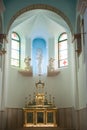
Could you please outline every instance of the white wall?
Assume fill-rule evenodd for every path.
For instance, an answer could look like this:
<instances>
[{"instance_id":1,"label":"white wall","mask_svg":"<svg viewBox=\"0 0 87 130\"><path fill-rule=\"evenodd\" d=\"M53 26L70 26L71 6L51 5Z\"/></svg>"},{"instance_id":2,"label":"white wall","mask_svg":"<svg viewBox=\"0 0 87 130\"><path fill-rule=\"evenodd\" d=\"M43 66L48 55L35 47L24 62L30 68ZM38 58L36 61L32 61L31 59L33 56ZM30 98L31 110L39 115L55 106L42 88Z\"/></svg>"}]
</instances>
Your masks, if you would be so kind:
<instances>
[{"instance_id":1,"label":"white wall","mask_svg":"<svg viewBox=\"0 0 87 130\"><path fill-rule=\"evenodd\" d=\"M79 109L82 108L86 107L87 105L87 41L86 43L87 39L87 34L86 34L84 34L84 38L82 34L82 40L81 38L82 42L82 52L80 56L78 57L76 62L78 62L77 70L77 74L78 78L77 77L78 85L78 89L79 103ZM83 17L84 17L84 32L83 31L82 29L82 33L83 33L86 32L87 33L87 9L86 10Z\"/></svg>"},{"instance_id":2,"label":"white wall","mask_svg":"<svg viewBox=\"0 0 87 130\"><path fill-rule=\"evenodd\" d=\"M0 70L0 108L1 110L1 105L2 93L2 76L1 67Z\"/></svg>"}]
</instances>

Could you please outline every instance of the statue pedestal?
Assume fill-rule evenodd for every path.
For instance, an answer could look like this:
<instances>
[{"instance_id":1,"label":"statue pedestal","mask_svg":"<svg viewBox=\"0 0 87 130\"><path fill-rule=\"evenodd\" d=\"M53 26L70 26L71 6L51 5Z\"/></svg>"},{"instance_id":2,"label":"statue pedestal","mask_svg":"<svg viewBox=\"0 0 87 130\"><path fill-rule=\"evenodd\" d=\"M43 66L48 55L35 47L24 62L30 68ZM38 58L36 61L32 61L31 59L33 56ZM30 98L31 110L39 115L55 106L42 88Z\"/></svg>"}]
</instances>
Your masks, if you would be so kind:
<instances>
[{"instance_id":1,"label":"statue pedestal","mask_svg":"<svg viewBox=\"0 0 87 130\"><path fill-rule=\"evenodd\" d=\"M58 70L54 70L52 71L48 69L47 76L49 77L56 76L61 72Z\"/></svg>"},{"instance_id":2,"label":"statue pedestal","mask_svg":"<svg viewBox=\"0 0 87 130\"><path fill-rule=\"evenodd\" d=\"M30 70L25 70L21 69L18 71L21 75L26 76L33 76L32 69Z\"/></svg>"}]
</instances>

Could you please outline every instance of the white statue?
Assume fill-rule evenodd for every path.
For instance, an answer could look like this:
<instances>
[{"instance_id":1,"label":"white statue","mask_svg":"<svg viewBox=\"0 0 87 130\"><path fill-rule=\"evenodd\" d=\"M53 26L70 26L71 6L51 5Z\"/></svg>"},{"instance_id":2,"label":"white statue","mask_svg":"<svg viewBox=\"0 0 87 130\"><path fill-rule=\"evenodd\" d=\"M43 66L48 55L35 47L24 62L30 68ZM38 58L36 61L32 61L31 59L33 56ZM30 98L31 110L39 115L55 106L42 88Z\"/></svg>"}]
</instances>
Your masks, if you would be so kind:
<instances>
[{"instance_id":1,"label":"white statue","mask_svg":"<svg viewBox=\"0 0 87 130\"><path fill-rule=\"evenodd\" d=\"M48 66L49 71L54 71L55 67L54 69L54 63L55 59L51 58L49 60L49 68Z\"/></svg>"},{"instance_id":2,"label":"white statue","mask_svg":"<svg viewBox=\"0 0 87 130\"><path fill-rule=\"evenodd\" d=\"M42 72L42 61L43 59L42 54L42 50L39 48L37 51L36 56L37 64L38 74L41 74Z\"/></svg>"},{"instance_id":3,"label":"white statue","mask_svg":"<svg viewBox=\"0 0 87 130\"><path fill-rule=\"evenodd\" d=\"M28 70L28 72L31 68L30 64L31 58L30 59L28 55L24 60L25 64L25 70Z\"/></svg>"}]
</instances>

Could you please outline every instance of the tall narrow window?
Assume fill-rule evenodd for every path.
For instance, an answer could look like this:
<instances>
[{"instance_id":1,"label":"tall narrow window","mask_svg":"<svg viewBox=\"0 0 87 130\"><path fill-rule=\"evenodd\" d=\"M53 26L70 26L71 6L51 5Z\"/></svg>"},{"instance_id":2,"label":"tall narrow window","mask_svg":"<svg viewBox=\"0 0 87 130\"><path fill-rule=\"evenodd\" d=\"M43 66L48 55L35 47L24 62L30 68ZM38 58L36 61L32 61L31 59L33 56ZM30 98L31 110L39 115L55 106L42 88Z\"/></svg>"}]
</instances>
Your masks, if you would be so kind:
<instances>
[{"instance_id":1,"label":"tall narrow window","mask_svg":"<svg viewBox=\"0 0 87 130\"><path fill-rule=\"evenodd\" d=\"M67 33L63 32L65 33L63 33L59 36L58 43L58 64L59 68L64 67L68 65L68 50L67 37Z\"/></svg>"},{"instance_id":2,"label":"tall narrow window","mask_svg":"<svg viewBox=\"0 0 87 130\"><path fill-rule=\"evenodd\" d=\"M20 37L19 36L16 32L12 32L12 37L11 35L12 40L11 47L11 65L14 66L19 67L20 65L20 61L19 63L20 59Z\"/></svg>"}]
</instances>

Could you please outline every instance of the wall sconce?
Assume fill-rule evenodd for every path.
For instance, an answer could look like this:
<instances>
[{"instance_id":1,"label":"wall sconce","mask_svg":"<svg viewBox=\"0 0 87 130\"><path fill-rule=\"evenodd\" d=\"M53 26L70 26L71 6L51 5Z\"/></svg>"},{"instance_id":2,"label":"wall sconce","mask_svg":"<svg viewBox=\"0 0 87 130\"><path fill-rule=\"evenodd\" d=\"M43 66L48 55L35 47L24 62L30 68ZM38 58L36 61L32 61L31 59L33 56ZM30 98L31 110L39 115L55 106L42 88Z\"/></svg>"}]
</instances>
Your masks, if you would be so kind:
<instances>
[{"instance_id":1,"label":"wall sconce","mask_svg":"<svg viewBox=\"0 0 87 130\"><path fill-rule=\"evenodd\" d=\"M81 33L77 33L79 34L74 34L73 37L72 43L73 43L75 39L81 39Z\"/></svg>"},{"instance_id":2,"label":"wall sconce","mask_svg":"<svg viewBox=\"0 0 87 130\"><path fill-rule=\"evenodd\" d=\"M8 42L7 39L7 35L5 34L0 34L0 55L7 53L6 52L5 47L5 43Z\"/></svg>"},{"instance_id":3,"label":"wall sconce","mask_svg":"<svg viewBox=\"0 0 87 130\"><path fill-rule=\"evenodd\" d=\"M78 53L78 57L81 53L82 51L82 46L81 35L82 35L84 39L84 34L87 34L87 32L82 32L84 33L78 33L73 35L73 39L72 44L76 38L77 42L76 43L77 45L77 49L74 51Z\"/></svg>"},{"instance_id":4,"label":"wall sconce","mask_svg":"<svg viewBox=\"0 0 87 130\"><path fill-rule=\"evenodd\" d=\"M76 43L77 45L77 49L74 51L78 53L78 57L79 56L82 50L81 39L81 33L77 33L79 34L75 34L73 35L73 39L72 44L76 38L77 42Z\"/></svg>"}]
</instances>

